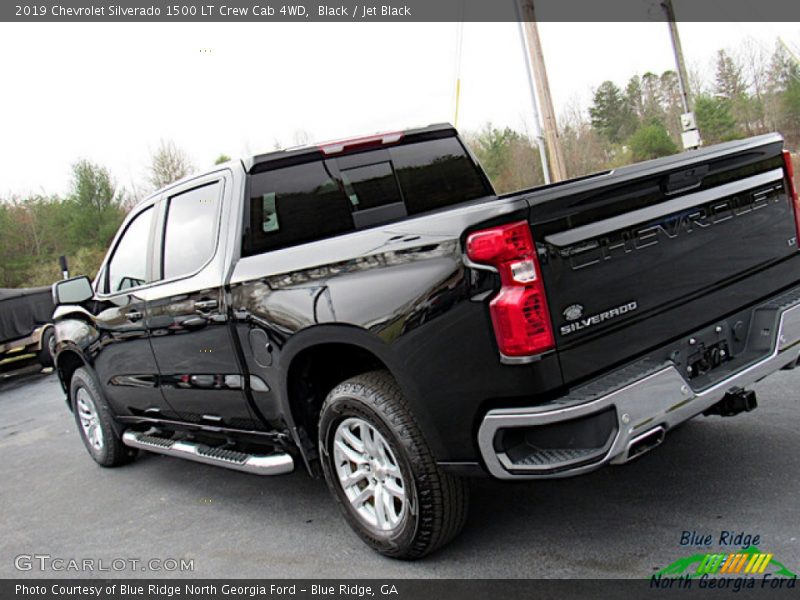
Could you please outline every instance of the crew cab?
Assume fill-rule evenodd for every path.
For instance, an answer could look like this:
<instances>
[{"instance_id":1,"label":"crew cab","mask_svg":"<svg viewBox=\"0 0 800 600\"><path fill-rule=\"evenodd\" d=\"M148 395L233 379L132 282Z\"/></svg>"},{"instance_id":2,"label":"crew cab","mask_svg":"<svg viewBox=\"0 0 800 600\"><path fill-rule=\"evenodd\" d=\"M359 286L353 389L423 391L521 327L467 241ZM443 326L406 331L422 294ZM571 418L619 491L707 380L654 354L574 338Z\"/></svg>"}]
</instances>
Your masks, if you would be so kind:
<instances>
[{"instance_id":1,"label":"crew cab","mask_svg":"<svg viewBox=\"0 0 800 600\"><path fill-rule=\"evenodd\" d=\"M451 125L439 125L264 154L219 166L158 191L133 210L120 229L94 282L77 277L54 285L57 370L81 436L94 461L108 468L126 463L139 449L268 476L299 469L324 477L345 518L364 541L385 556L419 558L448 542L462 527L467 514L468 476L483 474L508 480L566 477L628 461L657 446L679 424L699 414L731 415L756 408L756 397L747 386L780 369L796 367L800 354L800 212L789 157L778 134L736 141L499 197Z\"/></svg>"}]
</instances>

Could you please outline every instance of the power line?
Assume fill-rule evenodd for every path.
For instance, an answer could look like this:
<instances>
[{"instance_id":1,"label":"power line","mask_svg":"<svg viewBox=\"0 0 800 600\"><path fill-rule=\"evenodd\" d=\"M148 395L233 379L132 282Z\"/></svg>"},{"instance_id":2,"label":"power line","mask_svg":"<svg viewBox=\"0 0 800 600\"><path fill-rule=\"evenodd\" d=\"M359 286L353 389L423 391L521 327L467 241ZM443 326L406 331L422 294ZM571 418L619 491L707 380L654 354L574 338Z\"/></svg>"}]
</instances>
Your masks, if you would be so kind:
<instances>
[{"instance_id":1,"label":"power line","mask_svg":"<svg viewBox=\"0 0 800 600\"><path fill-rule=\"evenodd\" d=\"M462 56L463 52L464 8L464 0L459 0L458 17L456 35L455 70L455 97L454 120L454 126L458 128L458 122L460 103L461 73Z\"/></svg>"}]
</instances>

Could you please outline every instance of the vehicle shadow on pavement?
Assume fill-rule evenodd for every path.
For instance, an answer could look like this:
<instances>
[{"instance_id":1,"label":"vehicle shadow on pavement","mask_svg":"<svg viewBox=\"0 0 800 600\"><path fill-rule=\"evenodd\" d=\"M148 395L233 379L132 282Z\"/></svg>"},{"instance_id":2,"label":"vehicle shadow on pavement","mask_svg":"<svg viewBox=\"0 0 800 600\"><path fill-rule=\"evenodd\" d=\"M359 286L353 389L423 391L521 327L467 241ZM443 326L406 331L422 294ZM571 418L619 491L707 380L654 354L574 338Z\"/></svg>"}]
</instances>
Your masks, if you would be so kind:
<instances>
[{"instance_id":1,"label":"vehicle shadow on pavement","mask_svg":"<svg viewBox=\"0 0 800 600\"><path fill-rule=\"evenodd\" d=\"M54 374L53 368L44 369L37 363L21 365L12 369L7 366L0 368L0 399L3 392L13 390L35 381L46 378Z\"/></svg>"}]
</instances>

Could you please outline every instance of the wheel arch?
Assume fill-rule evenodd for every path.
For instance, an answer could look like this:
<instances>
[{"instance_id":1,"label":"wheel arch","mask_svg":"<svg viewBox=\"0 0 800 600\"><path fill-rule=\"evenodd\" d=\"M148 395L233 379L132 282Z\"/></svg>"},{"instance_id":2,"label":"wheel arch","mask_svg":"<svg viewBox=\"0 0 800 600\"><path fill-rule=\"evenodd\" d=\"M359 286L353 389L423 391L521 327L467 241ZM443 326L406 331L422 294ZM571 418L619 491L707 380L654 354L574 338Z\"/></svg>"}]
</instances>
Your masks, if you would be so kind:
<instances>
[{"instance_id":1,"label":"wheel arch","mask_svg":"<svg viewBox=\"0 0 800 600\"><path fill-rule=\"evenodd\" d=\"M419 401L416 386L389 344L373 333L358 327L338 325L321 325L301 332L292 337L284 349L283 356L286 365L284 386L287 411L294 425L305 437L302 449L308 462L316 459L317 428L320 409L328 393L338 384L354 376L375 370L386 370L397 382L413 410L429 444L438 443L438 435L425 425L430 421L424 418L424 408Z\"/></svg>"},{"instance_id":2,"label":"wheel arch","mask_svg":"<svg viewBox=\"0 0 800 600\"><path fill-rule=\"evenodd\" d=\"M68 406L72 409L70 394L70 387L72 378L76 370L82 367L90 368L88 364L82 355L77 349L71 348L59 350L56 359L56 368L61 385L66 395L66 401Z\"/></svg>"}]
</instances>

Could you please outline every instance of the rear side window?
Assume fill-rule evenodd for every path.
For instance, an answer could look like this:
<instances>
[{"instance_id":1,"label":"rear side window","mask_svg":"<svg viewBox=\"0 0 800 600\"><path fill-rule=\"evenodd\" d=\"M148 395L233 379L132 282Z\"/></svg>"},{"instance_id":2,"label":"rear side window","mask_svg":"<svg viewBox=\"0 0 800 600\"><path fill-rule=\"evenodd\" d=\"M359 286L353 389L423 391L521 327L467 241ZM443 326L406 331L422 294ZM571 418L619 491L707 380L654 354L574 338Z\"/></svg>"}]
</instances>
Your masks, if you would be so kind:
<instances>
[{"instance_id":1,"label":"rear side window","mask_svg":"<svg viewBox=\"0 0 800 600\"><path fill-rule=\"evenodd\" d=\"M221 182L217 181L170 197L168 201L163 250L163 279L169 279L190 274L202 267L213 255L216 242L217 218L219 209Z\"/></svg>"},{"instance_id":2,"label":"rear side window","mask_svg":"<svg viewBox=\"0 0 800 600\"><path fill-rule=\"evenodd\" d=\"M413 214L429 211L490 195L491 191L487 188L476 166L466 153L459 140L455 136L441 139L426 141L392 148L390 152L405 200L407 212Z\"/></svg>"},{"instance_id":3,"label":"rear side window","mask_svg":"<svg viewBox=\"0 0 800 600\"><path fill-rule=\"evenodd\" d=\"M351 202L320 161L316 161L255 174L250 179L250 223L249 248L245 248L245 254L254 254L336 235L354 229Z\"/></svg>"},{"instance_id":4,"label":"rear side window","mask_svg":"<svg viewBox=\"0 0 800 600\"><path fill-rule=\"evenodd\" d=\"M315 160L307 163L255 173L250 176L250 207L249 230L244 242L243 255L249 255L317 240L358 229L401 219L410 214L422 213L486 196L492 193L478 169L456 137L448 137Z\"/></svg>"}]
</instances>

